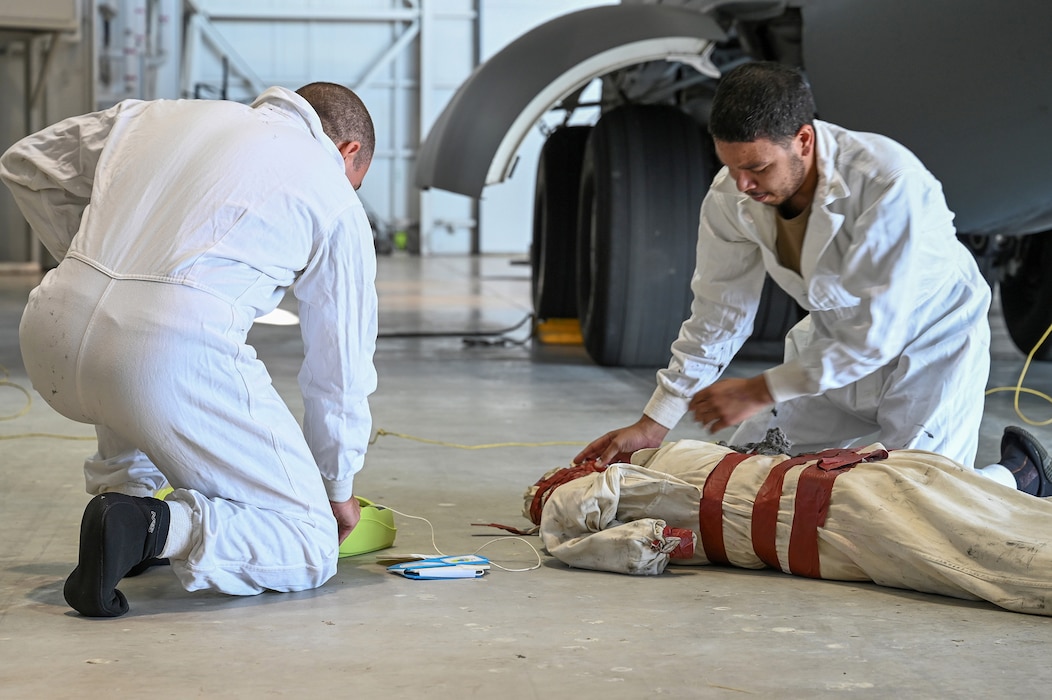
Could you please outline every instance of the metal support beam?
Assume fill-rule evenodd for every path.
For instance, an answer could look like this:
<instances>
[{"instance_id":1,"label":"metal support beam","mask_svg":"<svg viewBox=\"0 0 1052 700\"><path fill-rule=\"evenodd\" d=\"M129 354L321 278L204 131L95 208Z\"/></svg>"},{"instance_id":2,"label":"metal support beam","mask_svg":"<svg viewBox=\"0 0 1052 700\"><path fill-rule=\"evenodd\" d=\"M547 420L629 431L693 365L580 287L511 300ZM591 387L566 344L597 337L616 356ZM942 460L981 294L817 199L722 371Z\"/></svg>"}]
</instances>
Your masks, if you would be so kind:
<instances>
[{"instance_id":1,"label":"metal support beam","mask_svg":"<svg viewBox=\"0 0 1052 700\"><path fill-rule=\"evenodd\" d=\"M420 130L418 144L423 142L430 124L433 83L431 64L432 41L431 43L433 19L431 3L427 0L420 0L420 30L418 52L418 126ZM432 194L426 190L417 189L419 218L417 247L412 252L423 254L430 252L427 248L427 237L434 224L430 198Z\"/></svg>"},{"instance_id":2,"label":"metal support beam","mask_svg":"<svg viewBox=\"0 0 1052 700\"><path fill-rule=\"evenodd\" d=\"M410 3L411 7L371 10L298 7L276 7L264 8L235 5L217 7L213 6L210 11L210 17L218 21L335 21L380 23L393 22L410 22L418 19L423 0ZM434 17L442 19L474 19L477 13L470 11L443 11L436 9L431 11Z\"/></svg>"},{"instance_id":3,"label":"metal support beam","mask_svg":"<svg viewBox=\"0 0 1052 700\"><path fill-rule=\"evenodd\" d=\"M44 61L34 87L32 93L29 103L29 109L32 110L38 108L48 79L48 74L58 49L59 41L59 31L49 33L50 41Z\"/></svg>"},{"instance_id":4,"label":"metal support beam","mask_svg":"<svg viewBox=\"0 0 1052 700\"><path fill-rule=\"evenodd\" d=\"M420 35L420 22L418 18L413 20L409 27L404 30L397 38L367 69L351 88L356 92L369 83L378 72L387 66L410 44Z\"/></svg>"},{"instance_id":5,"label":"metal support beam","mask_svg":"<svg viewBox=\"0 0 1052 700\"><path fill-rule=\"evenodd\" d=\"M202 9L196 0L184 0L184 6L188 17L186 43L195 42L195 37L199 37L213 48L220 57L227 60L231 69L240 76L254 94L259 94L268 86L262 81L251 67L227 41L211 22L212 15ZM185 96L192 96L193 90L192 61L188 58L184 58L183 92ZM193 49L189 44L184 49L184 56L189 57Z\"/></svg>"}]
</instances>

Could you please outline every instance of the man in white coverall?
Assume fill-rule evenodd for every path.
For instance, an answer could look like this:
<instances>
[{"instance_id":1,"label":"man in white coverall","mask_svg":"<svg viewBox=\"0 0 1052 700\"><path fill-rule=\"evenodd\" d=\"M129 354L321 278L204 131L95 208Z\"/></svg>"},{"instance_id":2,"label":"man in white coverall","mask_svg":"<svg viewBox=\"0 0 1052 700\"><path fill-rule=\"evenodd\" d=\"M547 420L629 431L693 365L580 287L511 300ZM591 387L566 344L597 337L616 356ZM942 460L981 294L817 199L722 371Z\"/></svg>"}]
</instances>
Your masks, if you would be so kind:
<instances>
[{"instance_id":1,"label":"man in white coverall","mask_svg":"<svg viewBox=\"0 0 1052 700\"><path fill-rule=\"evenodd\" d=\"M813 118L815 108L810 90L797 70L774 63L748 63L724 76L713 101L709 126L722 167L702 204L691 316L682 326L668 368L658 372L657 387L638 422L593 440L574 460L616 461L641 448L656 447L687 411L713 432L741 423L730 444L742 445L762 440L769 428L778 427L801 453L875 438L890 448L913 448L937 452L970 467L975 457L989 369L989 288L968 250L959 242L940 185L911 152L886 137L851 131ZM785 361L755 377L717 380L751 331L766 273L810 314L787 335Z\"/></svg>"},{"instance_id":2,"label":"man in white coverall","mask_svg":"<svg viewBox=\"0 0 1052 700\"><path fill-rule=\"evenodd\" d=\"M525 515L538 523L543 546L556 558L573 567L632 574L659 574L670 564L721 564L756 569L767 567L802 576L843 581L871 581L886 586L991 603L1018 612L1052 616L1052 550L1047 546L1052 522L1052 502L997 483L934 452L908 449L887 451L880 443L859 449L834 449L796 458L745 454L713 443L683 440L635 453L630 464L614 464L605 469L593 462L551 472L525 493ZM1046 452L1025 431L1009 426L1003 445L1002 463L1029 462L1025 468L1048 494L1052 469Z\"/></svg>"},{"instance_id":3,"label":"man in white coverall","mask_svg":"<svg viewBox=\"0 0 1052 700\"><path fill-rule=\"evenodd\" d=\"M355 192L370 166L375 140L371 116L354 92L332 83L313 83L296 91L270 87L249 106L227 101L124 101L105 111L66 119L13 145L0 160L0 174L33 229L59 263L32 292L19 329L25 367L35 389L63 416L97 426L98 451L84 466L90 500L82 520L79 562L63 588L67 602L85 616L114 617L129 610L117 582L166 557L186 590L210 589L237 595L311 589L335 574L339 544L357 523L361 513L352 493L354 475L362 466L372 424L367 399L377 383L372 360L376 334L375 259L370 225ZM302 428L280 397L246 337L254 319L273 310L294 282L306 355L298 378L306 409ZM150 497L167 483L176 489L164 502Z\"/></svg>"}]
</instances>

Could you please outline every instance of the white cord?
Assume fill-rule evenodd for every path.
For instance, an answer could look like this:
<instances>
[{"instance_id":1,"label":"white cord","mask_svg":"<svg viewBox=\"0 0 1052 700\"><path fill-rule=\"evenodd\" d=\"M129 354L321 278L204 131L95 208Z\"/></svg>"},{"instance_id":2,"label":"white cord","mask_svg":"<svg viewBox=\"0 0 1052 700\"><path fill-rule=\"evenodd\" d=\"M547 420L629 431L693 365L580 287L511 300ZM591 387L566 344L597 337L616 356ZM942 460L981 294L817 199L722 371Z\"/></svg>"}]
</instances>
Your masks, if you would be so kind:
<instances>
[{"instance_id":1,"label":"white cord","mask_svg":"<svg viewBox=\"0 0 1052 700\"><path fill-rule=\"evenodd\" d=\"M502 542L510 540L518 540L527 545L533 552L537 559L537 563L527 568L509 568L496 563L491 560L490 564L499 569L509 572L523 572L537 569L542 566L543 560L539 551L528 541L521 537L514 536L491 539L476 549L472 554L477 554L486 547L497 542ZM376 507L383 508L403 517L422 521L428 524L431 532L431 541L433 549L441 556L450 556L441 551L437 546L434 526L429 520L423 517L406 514L383 504L375 503Z\"/></svg>"}]
</instances>

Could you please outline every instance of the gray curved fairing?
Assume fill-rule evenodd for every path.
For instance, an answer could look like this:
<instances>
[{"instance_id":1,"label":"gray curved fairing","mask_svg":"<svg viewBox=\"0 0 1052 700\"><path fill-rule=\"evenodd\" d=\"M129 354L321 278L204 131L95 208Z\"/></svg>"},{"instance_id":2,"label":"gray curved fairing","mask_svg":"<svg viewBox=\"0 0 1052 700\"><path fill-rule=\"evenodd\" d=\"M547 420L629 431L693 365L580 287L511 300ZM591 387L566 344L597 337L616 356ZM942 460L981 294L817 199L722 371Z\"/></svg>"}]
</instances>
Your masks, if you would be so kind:
<instances>
[{"instance_id":1,"label":"gray curved fairing","mask_svg":"<svg viewBox=\"0 0 1052 700\"><path fill-rule=\"evenodd\" d=\"M477 197L485 185L500 181L506 175L505 162L509 160L529 128L558 100L594 78L624 66L691 52L696 55L713 40L722 40L726 36L713 19L699 12L661 6L616 5L591 8L559 17L524 34L477 68L452 98L430 130L419 151L416 166L416 185L425 189L432 187Z\"/></svg>"}]
</instances>

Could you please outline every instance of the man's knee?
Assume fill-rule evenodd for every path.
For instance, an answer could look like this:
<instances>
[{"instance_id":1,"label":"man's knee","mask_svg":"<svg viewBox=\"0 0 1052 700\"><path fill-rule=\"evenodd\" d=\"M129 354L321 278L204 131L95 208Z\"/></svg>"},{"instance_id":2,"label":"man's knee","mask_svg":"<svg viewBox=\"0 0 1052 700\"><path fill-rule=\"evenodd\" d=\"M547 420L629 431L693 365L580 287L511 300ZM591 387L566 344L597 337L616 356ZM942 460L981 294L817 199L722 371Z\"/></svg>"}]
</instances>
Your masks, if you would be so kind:
<instances>
[{"instance_id":1,"label":"man's knee","mask_svg":"<svg viewBox=\"0 0 1052 700\"><path fill-rule=\"evenodd\" d=\"M308 519L287 521L289 527L288 540L283 548L282 562L277 565L286 569L288 582L283 587L276 579L267 588L272 590L287 591L306 590L320 587L336 574L339 550L338 533L335 517L329 512L315 514Z\"/></svg>"}]
</instances>

